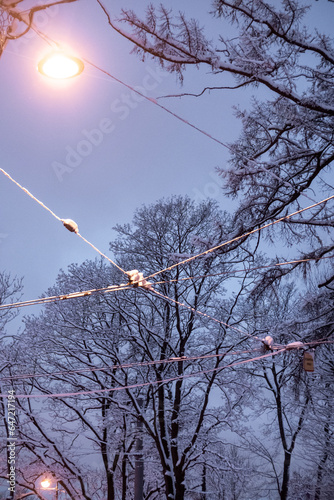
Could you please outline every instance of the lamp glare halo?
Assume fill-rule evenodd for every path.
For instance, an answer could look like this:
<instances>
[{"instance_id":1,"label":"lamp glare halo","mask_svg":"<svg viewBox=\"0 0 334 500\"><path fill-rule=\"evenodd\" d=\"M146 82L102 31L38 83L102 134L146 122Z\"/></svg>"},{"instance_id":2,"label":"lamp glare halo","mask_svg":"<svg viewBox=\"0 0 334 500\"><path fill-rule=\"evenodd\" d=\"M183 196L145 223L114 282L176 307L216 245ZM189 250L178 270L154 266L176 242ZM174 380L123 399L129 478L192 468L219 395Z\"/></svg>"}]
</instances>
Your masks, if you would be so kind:
<instances>
[{"instance_id":1,"label":"lamp glare halo","mask_svg":"<svg viewBox=\"0 0 334 500\"><path fill-rule=\"evenodd\" d=\"M83 71L84 67L83 62L79 59L75 57L60 53L54 53L56 54L49 55L42 59L38 65L38 69L40 73L51 78L56 79L65 79L73 77L79 75Z\"/></svg>"}]
</instances>

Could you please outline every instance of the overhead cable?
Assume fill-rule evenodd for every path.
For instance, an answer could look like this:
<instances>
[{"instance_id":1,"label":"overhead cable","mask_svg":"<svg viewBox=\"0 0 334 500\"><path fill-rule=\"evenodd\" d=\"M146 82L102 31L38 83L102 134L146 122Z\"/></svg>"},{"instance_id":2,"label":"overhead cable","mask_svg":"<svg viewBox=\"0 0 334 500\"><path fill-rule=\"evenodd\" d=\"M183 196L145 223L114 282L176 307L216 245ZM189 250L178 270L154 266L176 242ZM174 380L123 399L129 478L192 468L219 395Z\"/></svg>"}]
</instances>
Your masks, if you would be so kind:
<instances>
[{"instance_id":1,"label":"overhead cable","mask_svg":"<svg viewBox=\"0 0 334 500\"><path fill-rule=\"evenodd\" d=\"M164 364L169 364L181 362L189 362L209 359L230 356L237 356L254 353L262 350L260 347L241 351L228 351L215 354L188 356L178 356L172 357L162 360L156 360L144 362L138 362L110 365L103 367L92 367L73 370L64 370L55 372L51 372L32 374L22 374L5 377L0 378L0 382L5 382L25 379L48 378L57 377L63 375L83 374L87 373L120 369L125 370L125 369ZM299 342L298 345L291 345L295 343L289 343L285 345L281 344L272 346L272 352L281 351L283 348L285 351L309 348L313 348L319 345L329 345L334 343L334 341L327 339L320 339L308 342Z\"/></svg>"},{"instance_id":2,"label":"overhead cable","mask_svg":"<svg viewBox=\"0 0 334 500\"><path fill-rule=\"evenodd\" d=\"M240 361L229 364L222 367L217 367L212 369L204 370L195 373L187 374L161 380L155 380L141 383L115 387L106 389L99 389L88 391L82 391L69 393L35 394L15 394L14 398L36 398L40 399L51 398L58 398L97 394L108 393L116 391L125 390L149 386L164 384L192 377L197 377L205 375L209 373L222 371L222 370L243 364L274 356L285 352L285 348L272 352L250 359ZM0 397L8 397L8 394L0 394Z\"/></svg>"},{"instance_id":3,"label":"overhead cable","mask_svg":"<svg viewBox=\"0 0 334 500\"><path fill-rule=\"evenodd\" d=\"M126 271L124 270L113 261L79 233L78 227L76 223L70 219L62 219L59 217L50 209L42 202L35 197L32 193L25 188L9 175L4 169L0 168L0 171L10 180L22 190L30 197L39 204L50 213L54 217L59 221L63 223L63 224L69 231L73 232L92 248L96 251L103 257L105 258L118 269L123 273L126 274Z\"/></svg>"},{"instance_id":4,"label":"overhead cable","mask_svg":"<svg viewBox=\"0 0 334 500\"><path fill-rule=\"evenodd\" d=\"M127 285L124 284L120 285L116 285L74 292L52 296L42 297L41 298L5 304L0 304L0 310L24 307L32 305L43 305L49 303L63 302L67 299L86 297L94 294L101 293L105 294L118 291L128 290L134 288L132 284ZM165 280L154 282L154 285L187 281L232 274L237 273L247 273L263 269L267 269L275 267L280 267L285 265L296 264L306 262L317 261L334 258L334 254L329 256L319 257L314 257L270 264L266 265L239 269L235 269L214 273Z\"/></svg>"},{"instance_id":5,"label":"overhead cable","mask_svg":"<svg viewBox=\"0 0 334 500\"><path fill-rule=\"evenodd\" d=\"M156 360L144 362L139 362L116 364L103 367L92 367L73 370L66 370L54 372L50 372L33 374L29 373L10 376L0 378L0 382L10 381L31 378L47 378L62 375L80 374L89 372L108 371L113 370L134 368L146 366L152 366L166 364L171 364L182 361L183 362L189 362L199 360L203 360L222 357L240 355L253 353L260 350L260 347L241 351L228 351L215 354L211 354L190 356L178 356L172 357L162 360Z\"/></svg>"},{"instance_id":6,"label":"overhead cable","mask_svg":"<svg viewBox=\"0 0 334 500\"><path fill-rule=\"evenodd\" d=\"M7 309L18 308L33 305L43 305L49 303L55 303L64 301L64 300L77 298L90 296L90 295L98 293L109 293L122 290L126 290L132 287L124 285L117 285L113 286L109 286L104 288L97 288L89 290L57 295L53 296L43 297L36 299L32 299L30 300L17 302L9 304L0 304L0 310Z\"/></svg>"},{"instance_id":7,"label":"overhead cable","mask_svg":"<svg viewBox=\"0 0 334 500\"><path fill-rule=\"evenodd\" d=\"M304 208L298 210L292 213L275 220L260 227L247 232L233 238L227 241L221 243L203 252L197 254L172 265L154 273L153 273L145 278L148 279L153 277L164 272L169 271L174 268L189 262L197 258L208 254L229 244L233 243L258 232L283 221L287 221L293 216L313 208L334 198L334 195L329 197L314 204Z\"/></svg>"}]
</instances>

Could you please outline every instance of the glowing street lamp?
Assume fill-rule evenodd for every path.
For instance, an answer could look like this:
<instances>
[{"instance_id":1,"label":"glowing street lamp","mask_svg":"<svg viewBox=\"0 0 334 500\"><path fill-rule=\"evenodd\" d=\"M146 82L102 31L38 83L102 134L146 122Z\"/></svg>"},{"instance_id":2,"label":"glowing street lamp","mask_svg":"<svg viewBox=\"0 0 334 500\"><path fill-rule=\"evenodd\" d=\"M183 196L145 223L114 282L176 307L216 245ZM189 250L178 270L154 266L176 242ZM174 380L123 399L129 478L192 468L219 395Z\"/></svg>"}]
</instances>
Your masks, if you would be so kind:
<instances>
[{"instance_id":1,"label":"glowing street lamp","mask_svg":"<svg viewBox=\"0 0 334 500\"><path fill-rule=\"evenodd\" d=\"M76 57L67 54L63 52L55 52L48 55L41 60L38 64L38 71L43 75L55 79L64 79L71 78L80 74L84 70L84 65L82 61Z\"/></svg>"},{"instance_id":2,"label":"glowing street lamp","mask_svg":"<svg viewBox=\"0 0 334 500\"><path fill-rule=\"evenodd\" d=\"M56 486L54 487L51 486L52 483L50 479L46 478L42 480L40 484L42 489L44 490L53 491L55 492L55 500L58 500L59 497L58 496L59 490L60 492L58 485L58 481L56 481Z\"/></svg>"},{"instance_id":3,"label":"glowing street lamp","mask_svg":"<svg viewBox=\"0 0 334 500\"><path fill-rule=\"evenodd\" d=\"M44 479L46 480L41 481L41 487L44 489L49 489L51 485L51 483L48 479Z\"/></svg>"}]
</instances>

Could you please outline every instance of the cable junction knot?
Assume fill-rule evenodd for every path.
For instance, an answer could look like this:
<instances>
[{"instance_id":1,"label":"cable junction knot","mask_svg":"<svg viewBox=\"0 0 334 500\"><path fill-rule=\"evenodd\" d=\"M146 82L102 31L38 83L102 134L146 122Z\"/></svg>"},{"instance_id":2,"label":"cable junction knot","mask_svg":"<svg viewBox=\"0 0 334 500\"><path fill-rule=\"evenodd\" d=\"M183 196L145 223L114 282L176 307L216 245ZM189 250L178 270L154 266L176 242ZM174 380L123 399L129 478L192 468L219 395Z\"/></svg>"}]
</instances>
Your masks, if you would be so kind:
<instances>
[{"instance_id":1,"label":"cable junction knot","mask_svg":"<svg viewBox=\"0 0 334 500\"><path fill-rule=\"evenodd\" d=\"M133 286L134 287L141 287L147 290L152 290L152 283L149 282L144 279L143 273L138 272L138 270L130 270L132 271L127 271L126 274L128 276L129 280L128 284Z\"/></svg>"},{"instance_id":2,"label":"cable junction knot","mask_svg":"<svg viewBox=\"0 0 334 500\"><path fill-rule=\"evenodd\" d=\"M265 338L261 339L261 340L266 351L272 351L273 349L274 340L273 339L271 336L267 335Z\"/></svg>"}]
</instances>

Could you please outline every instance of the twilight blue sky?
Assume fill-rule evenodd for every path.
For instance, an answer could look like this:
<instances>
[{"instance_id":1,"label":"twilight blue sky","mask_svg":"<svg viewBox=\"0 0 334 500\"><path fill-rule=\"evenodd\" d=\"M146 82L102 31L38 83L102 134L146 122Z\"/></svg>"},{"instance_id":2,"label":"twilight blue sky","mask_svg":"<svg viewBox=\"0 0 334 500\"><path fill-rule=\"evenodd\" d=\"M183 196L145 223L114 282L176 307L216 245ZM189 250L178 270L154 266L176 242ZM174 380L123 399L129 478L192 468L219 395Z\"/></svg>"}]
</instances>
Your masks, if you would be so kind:
<instances>
[{"instance_id":1,"label":"twilight blue sky","mask_svg":"<svg viewBox=\"0 0 334 500\"><path fill-rule=\"evenodd\" d=\"M1 101L0 166L62 218L71 218L77 222L81 234L109 255L109 242L113 237L112 227L116 224L130 221L135 209L142 204L175 194L186 194L198 200L210 195L220 201L222 209L229 209L231 202L224 199L219 189L220 180L214 172L215 166L226 164L229 156L226 149L182 123L147 101L137 102L130 91L87 64L82 75L68 82L52 82L37 72L37 63L51 48L42 38L31 32L26 36L8 44L0 61ZM60 268L66 269L69 264L95 258L97 254L1 174L0 179L0 269L24 278L24 299L38 298L54 282ZM97 3L92 0L81 0L73 4L56 7L48 14L44 13L36 17L36 24L39 29L80 56L94 63L132 86L144 87L150 97L183 92L199 92L204 86L222 84L221 76L211 77L205 68L187 70L182 90L175 76L164 72L150 58L144 62L130 53L132 45L112 31ZM164 99L159 102L226 143L238 138L240 125L233 116L232 105L248 106L252 91L235 91L213 92L200 98ZM228 34L230 28L208 14L212 3L203 1L169 0L164 3L200 19L213 39L219 33ZM334 4L325 0L309 0L313 8L308 20L321 31L331 33L334 14ZM147 3L124 0L106 1L105 4L114 16L123 8L132 8L140 15ZM35 312L33 308L21 310L25 314ZM62 172L60 164L65 165L67 171ZM225 77L224 82L233 82Z\"/></svg>"}]
</instances>

